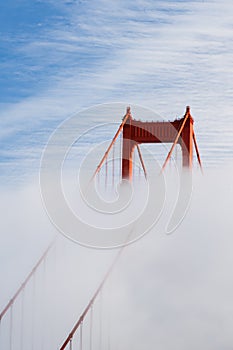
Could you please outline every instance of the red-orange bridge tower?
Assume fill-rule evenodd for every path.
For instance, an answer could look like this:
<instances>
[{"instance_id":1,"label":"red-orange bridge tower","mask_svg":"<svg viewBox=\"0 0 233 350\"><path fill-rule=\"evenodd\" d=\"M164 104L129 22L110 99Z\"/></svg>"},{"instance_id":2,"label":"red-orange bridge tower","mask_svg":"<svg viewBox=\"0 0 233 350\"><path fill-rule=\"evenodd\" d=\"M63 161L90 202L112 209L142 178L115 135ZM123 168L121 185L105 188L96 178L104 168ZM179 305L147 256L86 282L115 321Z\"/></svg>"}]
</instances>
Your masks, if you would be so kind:
<instances>
[{"instance_id":1,"label":"red-orange bridge tower","mask_svg":"<svg viewBox=\"0 0 233 350\"><path fill-rule=\"evenodd\" d=\"M136 145L144 143L174 143L179 132L179 136L176 143L180 144L182 149L183 166L191 168L192 167L193 151L193 119L190 113L190 109L188 106L184 117L178 120L174 120L173 122L159 122L155 121L147 122L138 121L132 118L129 108L127 112L129 116L123 127L123 138L122 161L122 179L132 179L132 170L133 168L132 163L134 149ZM181 130L182 124L183 126L182 130Z\"/></svg>"},{"instance_id":2,"label":"red-orange bridge tower","mask_svg":"<svg viewBox=\"0 0 233 350\"><path fill-rule=\"evenodd\" d=\"M162 169L164 169L173 152L174 148L177 144L180 144L182 151L182 166L190 169L192 168L193 160L193 144L194 144L199 164L202 169L201 162L193 126L194 122L190 112L190 107L187 105L185 114L182 118L167 122L163 121L161 122L155 121L145 122L133 119L131 114L130 107L127 108L126 114L112 141L104 155L95 172L94 176L98 173L102 165L107 158L108 154L115 142L121 132L123 132L122 161L122 179L126 179L131 181L133 173L133 154L135 147L137 147L142 165L145 173L145 169L142 157L138 146L143 143L172 143L172 146L167 156Z\"/></svg>"}]
</instances>

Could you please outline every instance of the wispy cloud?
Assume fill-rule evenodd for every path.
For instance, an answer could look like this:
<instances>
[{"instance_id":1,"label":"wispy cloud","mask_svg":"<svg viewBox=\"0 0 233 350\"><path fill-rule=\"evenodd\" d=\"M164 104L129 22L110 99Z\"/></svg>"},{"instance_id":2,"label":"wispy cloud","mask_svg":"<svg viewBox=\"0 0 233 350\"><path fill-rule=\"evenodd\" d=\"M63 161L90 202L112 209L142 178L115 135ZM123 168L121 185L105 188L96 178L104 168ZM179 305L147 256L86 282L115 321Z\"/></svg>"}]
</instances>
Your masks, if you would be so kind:
<instances>
[{"instance_id":1,"label":"wispy cloud","mask_svg":"<svg viewBox=\"0 0 233 350\"><path fill-rule=\"evenodd\" d=\"M20 131L24 133L28 129L40 140L39 130L48 128L45 139L53 127L76 110L98 103L120 101L148 106L163 115L171 118L183 113L186 105L190 103L196 122L202 151L207 164L211 156L211 148L215 146L218 150L217 158L225 157L221 149L216 146L216 131L222 129L218 136L218 142L220 146L225 144L225 128L219 116L226 119L227 129L232 128L231 115L233 85L230 76L233 51L231 43L232 20L232 7L230 2L206 1L162 1L101 1L97 2L82 1L76 2L59 2L51 1L47 4L54 9L55 14L48 13L48 18L42 16L37 24L38 30L33 35L28 29L19 34L20 42L14 47L17 37L16 32L4 45L9 45L13 56L9 62L3 64L2 69L10 70L17 61L17 68L10 80L19 88L18 102L14 103L15 96L10 103L10 90L1 113L2 130L0 135L4 137L4 142L12 142L14 134ZM21 138L21 145L26 144L29 140ZM26 97L20 97L25 88ZM204 136L208 128L208 139Z\"/></svg>"}]
</instances>

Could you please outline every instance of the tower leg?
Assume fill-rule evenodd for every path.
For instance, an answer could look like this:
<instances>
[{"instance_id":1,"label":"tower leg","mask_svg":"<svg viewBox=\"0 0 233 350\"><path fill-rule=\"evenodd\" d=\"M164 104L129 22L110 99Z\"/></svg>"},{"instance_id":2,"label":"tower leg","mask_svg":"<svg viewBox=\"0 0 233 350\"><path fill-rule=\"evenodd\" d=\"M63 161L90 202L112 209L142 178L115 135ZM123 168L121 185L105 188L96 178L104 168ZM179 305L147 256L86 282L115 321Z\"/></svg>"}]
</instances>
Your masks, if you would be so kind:
<instances>
[{"instance_id":1,"label":"tower leg","mask_svg":"<svg viewBox=\"0 0 233 350\"><path fill-rule=\"evenodd\" d=\"M129 139L127 139L124 137L123 136L123 140L122 159L122 180L125 179L131 181L132 181L133 169L133 155L135 144L135 142Z\"/></svg>"},{"instance_id":2,"label":"tower leg","mask_svg":"<svg viewBox=\"0 0 233 350\"><path fill-rule=\"evenodd\" d=\"M193 120L191 116L187 119L184 128L181 135L182 140L181 143L182 151L183 163L183 167L190 168L192 168L193 158Z\"/></svg>"}]
</instances>

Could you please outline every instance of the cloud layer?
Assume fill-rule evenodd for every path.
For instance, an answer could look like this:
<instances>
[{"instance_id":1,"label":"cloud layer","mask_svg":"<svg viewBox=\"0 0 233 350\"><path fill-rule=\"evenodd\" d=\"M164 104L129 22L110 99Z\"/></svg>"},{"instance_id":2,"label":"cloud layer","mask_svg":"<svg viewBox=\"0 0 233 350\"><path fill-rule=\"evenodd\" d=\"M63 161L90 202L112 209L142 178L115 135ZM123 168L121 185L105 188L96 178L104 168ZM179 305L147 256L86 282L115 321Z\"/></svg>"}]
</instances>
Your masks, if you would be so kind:
<instances>
[{"instance_id":1,"label":"cloud layer","mask_svg":"<svg viewBox=\"0 0 233 350\"><path fill-rule=\"evenodd\" d=\"M230 348L232 343L232 294L233 290L232 277L232 214L232 167L228 167L221 171L214 170L206 172L205 178L195 173L192 201L188 212L183 222L172 235L164 235L166 215L160 220L158 225L141 239L126 248L121 257L94 308L93 344L98 345L102 342L102 348L108 349L108 342L115 348L127 349L133 347L138 350L147 347L159 346L166 350L204 347L208 349ZM114 250L103 251L84 248L64 238L59 236L55 246L24 293L24 304L21 297L13 308L14 321L13 334L14 349L20 348L22 307L24 305L23 324L24 349L32 349L32 343L37 344L36 350L42 349L45 345L55 349L59 347L84 309L118 251ZM5 305L39 257L55 233L45 214L34 185L25 187L23 191L6 192L6 196L1 198L1 210L5 209L4 219L1 223L1 245L2 249L0 276L8 276L1 288L1 308ZM9 342L9 315L1 322L1 331L0 344L7 349ZM83 339L85 346L89 348L90 314L83 324ZM79 332L74 339L74 345L79 343ZM12 221L7 216L10 210Z\"/></svg>"}]
</instances>

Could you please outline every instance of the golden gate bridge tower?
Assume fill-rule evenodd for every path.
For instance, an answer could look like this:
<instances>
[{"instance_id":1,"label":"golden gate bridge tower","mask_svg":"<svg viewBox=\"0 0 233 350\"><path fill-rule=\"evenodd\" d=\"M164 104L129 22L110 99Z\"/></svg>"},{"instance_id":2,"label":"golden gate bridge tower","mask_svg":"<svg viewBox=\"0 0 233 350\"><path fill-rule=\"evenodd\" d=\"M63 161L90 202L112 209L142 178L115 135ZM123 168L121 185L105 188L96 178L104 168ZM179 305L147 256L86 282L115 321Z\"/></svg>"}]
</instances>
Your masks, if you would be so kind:
<instances>
[{"instance_id":1,"label":"golden gate bridge tower","mask_svg":"<svg viewBox=\"0 0 233 350\"><path fill-rule=\"evenodd\" d=\"M190 112L190 107L187 105L185 115L181 118L173 121L163 122L154 121L146 122L136 120L132 118L130 107L127 108L126 114L112 141L96 169L93 177L99 172L103 164L107 159L108 155L121 132L123 133L122 156L122 170L121 174L122 180L125 179L131 181L133 176L133 154L136 148L137 149L140 161L145 174L146 174L146 171L139 145L145 143L147 144L152 143L172 143L172 146L165 160L162 168L164 169L169 160L176 145L179 144L182 150L182 164L184 168L192 169L193 161L193 145L194 145L200 167L202 168L200 156L194 130L194 120Z\"/></svg>"},{"instance_id":2,"label":"golden gate bridge tower","mask_svg":"<svg viewBox=\"0 0 233 350\"><path fill-rule=\"evenodd\" d=\"M182 152L182 166L190 171L192 170L193 162L193 154L195 148L198 162L202 169L202 166L194 130L194 120L191 114L189 105L183 117L171 121L145 121L137 120L132 117L130 107L128 107L120 125L110 144L99 163L93 175L92 181L100 171L103 165L107 160L109 154L120 134L122 138L121 148L121 180L127 180L132 181L133 175L133 154L137 150L145 176L147 175L145 166L140 148L141 144L156 143L154 144L169 143L172 145L163 163L162 170L165 168L173 152L176 145L179 144ZM14 322L13 317L13 308L17 301L24 293L28 285L37 273L41 266L46 260L51 250L57 242L53 241L46 250L6 305L0 312L0 330L7 315L10 323L9 330L9 350L24 350L23 336L21 333L21 341L15 349L15 343L13 340L12 326ZM79 349L82 349L83 337L82 329L87 315L92 314L92 308L106 281L111 273L114 266L121 255L123 247L119 252L87 305L74 323L67 335L64 334L64 341L59 346L59 350L72 349L73 339L79 330ZM89 332L89 349L94 349L91 332ZM18 332L22 331L22 323Z\"/></svg>"}]
</instances>

